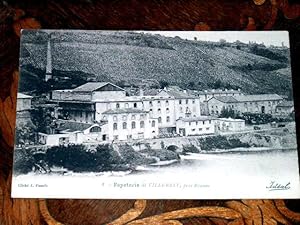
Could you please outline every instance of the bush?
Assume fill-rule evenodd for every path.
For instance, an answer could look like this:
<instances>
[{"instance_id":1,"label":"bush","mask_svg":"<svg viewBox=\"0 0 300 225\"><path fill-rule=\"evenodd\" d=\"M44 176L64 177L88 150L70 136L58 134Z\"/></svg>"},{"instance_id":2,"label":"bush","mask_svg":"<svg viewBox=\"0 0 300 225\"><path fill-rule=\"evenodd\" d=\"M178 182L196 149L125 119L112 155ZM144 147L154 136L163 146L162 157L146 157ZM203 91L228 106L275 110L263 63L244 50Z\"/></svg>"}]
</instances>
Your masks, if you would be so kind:
<instances>
[{"instance_id":1,"label":"bush","mask_svg":"<svg viewBox=\"0 0 300 225\"><path fill-rule=\"evenodd\" d=\"M14 159L14 174L26 174L32 171L35 163L35 159L34 158L30 153L29 149L17 149L15 150Z\"/></svg>"},{"instance_id":2,"label":"bush","mask_svg":"<svg viewBox=\"0 0 300 225\"><path fill-rule=\"evenodd\" d=\"M246 143L241 142L240 139L236 138L231 138L227 140L228 139L224 136L219 135L217 136L207 137L198 139L201 147L201 149L209 151L211 150L220 149L228 149L242 147L250 147L250 145Z\"/></svg>"},{"instance_id":3,"label":"bush","mask_svg":"<svg viewBox=\"0 0 300 225\"><path fill-rule=\"evenodd\" d=\"M196 146L192 145L183 145L183 153L189 153L187 152L192 153L199 153L200 152L198 148Z\"/></svg>"}]
</instances>

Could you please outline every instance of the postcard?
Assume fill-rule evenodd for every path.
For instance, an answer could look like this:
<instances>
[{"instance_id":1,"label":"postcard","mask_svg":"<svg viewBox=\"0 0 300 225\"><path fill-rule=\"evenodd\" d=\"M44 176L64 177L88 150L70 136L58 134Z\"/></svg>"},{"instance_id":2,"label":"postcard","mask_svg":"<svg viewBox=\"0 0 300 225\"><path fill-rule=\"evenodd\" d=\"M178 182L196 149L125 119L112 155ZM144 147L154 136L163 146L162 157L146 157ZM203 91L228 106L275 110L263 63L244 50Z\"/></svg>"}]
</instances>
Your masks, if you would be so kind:
<instances>
[{"instance_id":1,"label":"postcard","mask_svg":"<svg viewBox=\"0 0 300 225\"><path fill-rule=\"evenodd\" d=\"M17 112L12 190L12 198L152 199L195 199L300 198L300 190L298 157L288 31L234 32L162 31L95 31L73 30L23 30L21 35L20 56L20 73L17 100Z\"/></svg>"}]
</instances>

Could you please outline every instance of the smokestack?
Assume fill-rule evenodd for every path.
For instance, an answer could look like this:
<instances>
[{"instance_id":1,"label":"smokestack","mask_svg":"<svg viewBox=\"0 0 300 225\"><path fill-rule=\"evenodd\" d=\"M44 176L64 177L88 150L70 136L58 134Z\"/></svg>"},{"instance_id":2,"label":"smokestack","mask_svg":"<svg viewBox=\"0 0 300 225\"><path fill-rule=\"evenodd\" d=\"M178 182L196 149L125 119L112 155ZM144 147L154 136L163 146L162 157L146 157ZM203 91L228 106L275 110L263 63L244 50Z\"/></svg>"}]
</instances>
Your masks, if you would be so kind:
<instances>
[{"instance_id":1,"label":"smokestack","mask_svg":"<svg viewBox=\"0 0 300 225\"><path fill-rule=\"evenodd\" d=\"M49 34L49 36L47 46L47 53L46 70L45 81L49 81L47 80L52 79L52 60L51 39L51 34Z\"/></svg>"},{"instance_id":2,"label":"smokestack","mask_svg":"<svg viewBox=\"0 0 300 225\"><path fill-rule=\"evenodd\" d=\"M144 91L141 87L139 93L140 96L144 96Z\"/></svg>"}]
</instances>

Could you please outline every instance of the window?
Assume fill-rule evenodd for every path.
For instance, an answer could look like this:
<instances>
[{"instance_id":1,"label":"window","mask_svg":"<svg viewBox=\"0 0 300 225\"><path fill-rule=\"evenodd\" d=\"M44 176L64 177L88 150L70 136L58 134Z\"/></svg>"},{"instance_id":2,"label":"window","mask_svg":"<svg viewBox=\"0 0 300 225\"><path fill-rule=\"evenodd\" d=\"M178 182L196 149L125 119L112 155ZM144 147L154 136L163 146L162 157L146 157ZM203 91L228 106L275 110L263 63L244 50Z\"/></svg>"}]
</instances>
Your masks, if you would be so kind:
<instances>
[{"instance_id":1,"label":"window","mask_svg":"<svg viewBox=\"0 0 300 225\"><path fill-rule=\"evenodd\" d=\"M166 122L170 122L170 117L168 115L166 118Z\"/></svg>"},{"instance_id":2,"label":"window","mask_svg":"<svg viewBox=\"0 0 300 225\"><path fill-rule=\"evenodd\" d=\"M161 102L159 101L157 101L157 105L160 106L161 104Z\"/></svg>"},{"instance_id":3,"label":"window","mask_svg":"<svg viewBox=\"0 0 300 225\"><path fill-rule=\"evenodd\" d=\"M209 130L211 128L207 127L206 130Z\"/></svg>"},{"instance_id":4,"label":"window","mask_svg":"<svg viewBox=\"0 0 300 225\"><path fill-rule=\"evenodd\" d=\"M144 121L140 121L140 128L144 128L145 124Z\"/></svg>"},{"instance_id":5,"label":"window","mask_svg":"<svg viewBox=\"0 0 300 225\"><path fill-rule=\"evenodd\" d=\"M120 108L120 104L118 103L116 103L116 108L119 109Z\"/></svg>"},{"instance_id":6,"label":"window","mask_svg":"<svg viewBox=\"0 0 300 225\"><path fill-rule=\"evenodd\" d=\"M211 113L214 114L214 110L212 110Z\"/></svg>"},{"instance_id":7,"label":"window","mask_svg":"<svg viewBox=\"0 0 300 225\"><path fill-rule=\"evenodd\" d=\"M193 123L189 122L189 126L191 126L191 124Z\"/></svg>"},{"instance_id":8,"label":"window","mask_svg":"<svg viewBox=\"0 0 300 225\"><path fill-rule=\"evenodd\" d=\"M169 101L167 99L166 101L166 106L170 105L169 104Z\"/></svg>"},{"instance_id":9,"label":"window","mask_svg":"<svg viewBox=\"0 0 300 225\"><path fill-rule=\"evenodd\" d=\"M113 126L113 130L117 130L118 128L118 127L117 123L114 123Z\"/></svg>"},{"instance_id":10,"label":"window","mask_svg":"<svg viewBox=\"0 0 300 225\"><path fill-rule=\"evenodd\" d=\"M182 113L183 112L183 108L181 106L180 108L180 112Z\"/></svg>"},{"instance_id":11,"label":"window","mask_svg":"<svg viewBox=\"0 0 300 225\"><path fill-rule=\"evenodd\" d=\"M199 131L202 131L202 128L199 128Z\"/></svg>"},{"instance_id":12,"label":"window","mask_svg":"<svg viewBox=\"0 0 300 225\"><path fill-rule=\"evenodd\" d=\"M166 108L166 113L169 113L170 112L169 108Z\"/></svg>"},{"instance_id":13,"label":"window","mask_svg":"<svg viewBox=\"0 0 300 225\"><path fill-rule=\"evenodd\" d=\"M189 107L186 107L186 113L190 113Z\"/></svg>"},{"instance_id":14,"label":"window","mask_svg":"<svg viewBox=\"0 0 300 225\"><path fill-rule=\"evenodd\" d=\"M158 123L162 123L162 118L160 117L158 117Z\"/></svg>"},{"instance_id":15,"label":"window","mask_svg":"<svg viewBox=\"0 0 300 225\"><path fill-rule=\"evenodd\" d=\"M129 104L127 102L125 105L125 108L129 108Z\"/></svg>"},{"instance_id":16,"label":"window","mask_svg":"<svg viewBox=\"0 0 300 225\"><path fill-rule=\"evenodd\" d=\"M187 100L189 99L186 99L186 103L187 105L189 101Z\"/></svg>"},{"instance_id":17,"label":"window","mask_svg":"<svg viewBox=\"0 0 300 225\"><path fill-rule=\"evenodd\" d=\"M118 135L114 135L113 138L114 140L118 140Z\"/></svg>"},{"instance_id":18,"label":"window","mask_svg":"<svg viewBox=\"0 0 300 225\"><path fill-rule=\"evenodd\" d=\"M132 115L131 118L131 120L135 120L136 119L135 115Z\"/></svg>"},{"instance_id":19,"label":"window","mask_svg":"<svg viewBox=\"0 0 300 225\"><path fill-rule=\"evenodd\" d=\"M195 100L192 100L192 104L195 104Z\"/></svg>"},{"instance_id":20,"label":"window","mask_svg":"<svg viewBox=\"0 0 300 225\"><path fill-rule=\"evenodd\" d=\"M155 121L152 121L152 127L155 127Z\"/></svg>"},{"instance_id":21,"label":"window","mask_svg":"<svg viewBox=\"0 0 300 225\"><path fill-rule=\"evenodd\" d=\"M154 112L153 111L153 109L150 109L150 113Z\"/></svg>"},{"instance_id":22,"label":"window","mask_svg":"<svg viewBox=\"0 0 300 225\"><path fill-rule=\"evenodd\" d=\"M205 121L203 121L203 126L205 123Z\"/></svg>"},{"instance_id":23,"label":"window","mask_svg":"<svg viewBox=\"0 0 300 225\"><path fill-rule=\"evenodd\" d=\"M149 102L150 107L154 106L153 105L152 101L149 101Z\"/></svg>"},{"instance_id":24,"label":"window","mask_svg":"<svg viewBox=\"0 0 300 225\"><path fill-rule=\"evenodd\" d=\"M117 121L117 116L114 116L113 119L113 121Z\"/></svg>"},{"instance_id":25,"label":"window","mask_svg":"<svg viewBox=\"0 0 300 225\"><path fill-rule=\"evenodd\" d=\"M209 120L209 124L211 124L211 120Z\"/></svg>"},{"instance_id":26,"label":"window","mask_svg":"<svg viewBox=\"0 0 300 225\"><path fill-rule=\"evenodd\" d=\"M179 100L179 104L182 104L182 100Z\"/></svg>"},{"instance_id":27,"label":"window","mask_svg":"<svg viewBox=\"0 0 300 225\"><path fill-rule=\"evenodd\" d=\"M192 129L192 131L195 131L195 129Z\"/></svg>"},{"instance_id":28,"label":"window","mask_svg":"<svg viewBox=\"0 0 300 225\"><path fill-rule=\"evenodd\" d=\"M247 103L244 103L244 107L247 107Z\"/></svg>"},{"instance_id":29,"label":"window","mask_svg":"<svg viewBox=\"0 0 300 225\"><path fill-rule=\"evenodd\" d=\"M198 121L197 120L196 125L198 125Z\"/></svg>"},{"instance_id":30,"label":"window","mask_svg":"<svg viewBox=\"0 0 300 225\"><path fill-rule=\"evenodd\" d=\"M132 129L135 129L136 128L136 124L134 120L131 125Z\"/></svg>"},{"instance_id":31,"label":"window","mask_svg":"<svg viewBox=\"0 0 300 225\"><path fill-rule=\"evenodd\" d=\"M93 132L101 132L101 128L97 126L93 127L90 129L91 134Z\"/></svg>"},{"instance_id":32,"label":"window","mask_svg":"<svg viewBox=\"0 0 300 225\"><path fill-rule=\"evenodd\" d=\"M126 121L127 120L127 116L125 115L122 116L123 121Z\"/></svg>"},{"instance_id":33,"label":"window","mask_svg":"<svg viewBox=\"0 0 300 225\"><path fill-rule=\"evenodd\" d=\"M80 111L80 117L84 116L83 115L82 111Z\"/></svg>"},{"instance_id":34,"label":"window","mask_svg":"<svg viewBox=\"0 0 300 225\"><path fill-rule=\"evenodd\" d=\"M133 107L136 108L137 108L137 103L134 103Z\"/></svg>"},{"instance_id":35,"label":"window","mask_svg":"<svg viewBox=\"0 0 300 225\"><path fill-rule=\"evenodd\" d=\"M103 116L103 120L107 120L107 117L105 116Z\"/></svg>"},{"instance_id":36,"label":"window","mask_svg":"<svg viewBox=\"0 0 300 225\"><path fill-rule=\"evenodd\" d=\"M125 122L123 122L123 129L127 129L127 123Z\"/></svg>"},{"instance_id":37,"label":"window","mask_svg":"<svg viewBox=\"0 0 300 225\"><path fill-rule=\"evenodd\" d=\"M161 113L161 109L159 107L158 109L158 113Z\"/></svg>"}]
</instances>

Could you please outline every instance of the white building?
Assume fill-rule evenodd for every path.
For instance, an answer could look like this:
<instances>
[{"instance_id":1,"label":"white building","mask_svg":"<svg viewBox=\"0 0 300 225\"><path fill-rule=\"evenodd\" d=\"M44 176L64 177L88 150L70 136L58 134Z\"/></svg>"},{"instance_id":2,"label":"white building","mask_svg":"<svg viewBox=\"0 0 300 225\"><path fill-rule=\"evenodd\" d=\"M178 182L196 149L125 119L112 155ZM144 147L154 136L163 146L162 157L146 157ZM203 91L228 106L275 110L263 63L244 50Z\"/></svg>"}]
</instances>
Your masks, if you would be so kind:
<instances>
[{"instance_id":1,"label":"white building","mask_svg":"<svg viewBox=\"0 0 300 225\"><path fill-rule=\"evenodd\" d=\"M240 119L226 118L218 118L215 122L216 128L216 132L233 132L245 130L245 120Z\"/></svg>"},{"instance_id":2,"label":"white building","mask_svg":"<svg viewBox=\"0 0 300 225\"><path fill-rule=\"evenodd\" d=\"M245 95L233 96L224 96L214 97L208 100L208 110L210 115L220 115L222 109L231 109L237 113L257 113L276 114L276 107L279 103L283 101L282 97L276 94L260 94L258 95Z\"/></svg>"},{"instance_id":3,"label":"white building","mask_svg":"<svg viewBox=\"0 0 300 225\"><path fill-rule=\"evenodd\" d=\"M107 129L107 140L112 141L112 140L116 141L121 140L121 141L125 140L144 139L150 139L154 138L158 136L158 120L154 118L150 118L149 112L140 109L130 108L126 108L124 109L111 109L106 111L102 113L103 117L102 118L103 121L107 121L108 126Z\"/></svg>"},{"instance_id":4,"label":"white building","mask_svg":"<svg viewBox=\"0 0 300 225\"><path fill-rule=\"evenodd\" d=\"M214 97L225 96L238 96L243 95L243 94L239 88L238 90L228 89L230 90L226 89L225 90L219 89L209 89L211 90L198 91L197 94L199 96L200 102L204 102L209 100L210 99Z\"/></svg>"},{"instance_id":5,"label":"white building","mask_svg":"<svg viewBox=\"0 0 300 225\"><path fill-rule=\"evenodd\" d=\"M96 143L106 140L106 130L107 124L92 124L61 120L59 122L59 126L54 134L39 133L39 143L50 146L54 146L70 144Z\"/></svg>"},{"instance_id":6,"label":"white building","mask_svg":"<svg viewBox=\"0 0 300 225\"><path fill-rule=\"evenodd\" d=\"M26 95L22 93L17 93L17 109L16 107L17 112L26 111L31 110L31 102L33 97L28 95Z\"/></svg>"},{"instance_id":7,"label":"white building","mask_svg":"<svg viewBox=\"0 0 300 225\"><path fill-rule=\"evenodd\" d=\"M120 99L126 97L126 91L123 89L115 85L108 82L89 82L74 89L64 90L56 90L52 91L51 101L59 104L60 110L60 114L63 118L75 121L82 122L86 122L91 123L95 121L100 121L96 117L96 108L94 100L103 100L103 101L116 98ZM98 107L98 114L101 113L101 108Z\"/></svg>"},{"instance_id":8,"label":"white building","mask_svg":"<svg viewBox=\"0 0 300 225\"><path fill-rule=\"evenodd\" d=\"M294 102L292 101L284 101L280 103L276 106L276 113L280 115L289 115L294 112Z\"/></svg>"},{"instance_id":9,"label":"white building","mask_svg":"<svg viewBox=\"0 0 300 225\"><path fill-rule=\"evenodd\" d=\"M190 117L197 117L201 116L200 107L200 102L199 98L193 95L188 94L185 90L181 91L175 90L170 90L166 89L161 91L157 94L157 96L161 96L170 98L170 97L174 99L174 107L173 111L175 119L176 120L180 118Z\"/></svg>"},{"instance_id":10,"label":"white building","mask_svg":"<svg viewBox=\"0 0 300 225\"><path fill-rule=\"evenodd\" d=\"M197 117L181 118L176 121L176 133L182 136L205 135L203 134L214 134L215 132L215 124L217 119L212 117L206 116L200 116L202 117Z\"/></svg>"}]
</instances>

